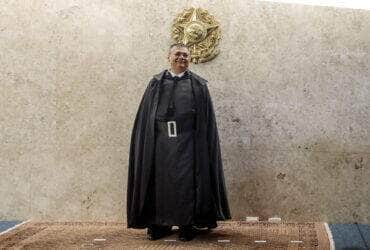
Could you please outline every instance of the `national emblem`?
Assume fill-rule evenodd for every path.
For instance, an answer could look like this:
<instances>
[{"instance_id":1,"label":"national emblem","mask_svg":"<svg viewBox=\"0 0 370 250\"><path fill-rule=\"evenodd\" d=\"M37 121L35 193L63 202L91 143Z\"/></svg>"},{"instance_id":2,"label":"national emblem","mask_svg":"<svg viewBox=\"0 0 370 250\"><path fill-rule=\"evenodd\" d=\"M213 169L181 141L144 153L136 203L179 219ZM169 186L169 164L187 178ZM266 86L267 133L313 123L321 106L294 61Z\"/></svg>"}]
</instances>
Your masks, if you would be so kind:
<instances>
[{"instance_id":1,"label":"national emblem","mask_svg":"<svg viewBox=\"0 0 370 250\"><path fill-rule=\"evenodd\" d=\"M220 39L220 29L218 23L213 16L209 15L208 11L198 8L189 8L191 9L186 9L175 18L172 28L172 38L178 43L182 43L188 46L191 54L191 61L194 63L201 63L209 61L216 57L220 51L216 48Z\"/></svg>"}]
</instances>

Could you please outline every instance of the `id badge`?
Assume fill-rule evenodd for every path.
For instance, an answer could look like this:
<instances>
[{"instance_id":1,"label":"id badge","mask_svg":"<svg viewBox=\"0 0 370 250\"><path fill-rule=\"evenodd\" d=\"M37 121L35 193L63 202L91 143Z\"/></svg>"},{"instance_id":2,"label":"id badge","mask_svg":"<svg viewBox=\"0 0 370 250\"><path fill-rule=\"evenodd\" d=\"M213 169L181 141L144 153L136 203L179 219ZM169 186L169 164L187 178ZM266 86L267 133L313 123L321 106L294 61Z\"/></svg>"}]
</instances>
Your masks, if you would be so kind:
<instances>
[{"instance_id":1,"label":"id badge","mask_svg":"<svg viewBox=\"0 0 370 250\"><path fill-rule=\"evenodd\" d=\"M177 137L177 132L176 121L169 121L167 122L168 132L168 136L171 137Z\"/></svg>"}]
</instances>

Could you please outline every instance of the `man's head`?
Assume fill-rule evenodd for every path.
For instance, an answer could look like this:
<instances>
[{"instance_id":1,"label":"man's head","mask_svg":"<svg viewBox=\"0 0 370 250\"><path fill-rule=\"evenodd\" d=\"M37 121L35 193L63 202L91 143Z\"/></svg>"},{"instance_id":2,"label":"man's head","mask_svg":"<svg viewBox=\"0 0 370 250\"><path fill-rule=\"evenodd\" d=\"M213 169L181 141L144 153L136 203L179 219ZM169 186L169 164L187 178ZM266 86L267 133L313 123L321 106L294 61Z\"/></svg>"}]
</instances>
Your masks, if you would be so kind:
<instances>
[{"instance_id":1,"label":"man's head","mask_svg":"<svg viewBox=\"0 0 370 250\"><path fill-rule=\"evenodd\" d=\"M188 68L190 59L190 52L187 46L183 44L179 43L170 46L169 51L168 58L171 68L171 69L174 73L178 74L184 71Z\"/></svg>"}]
</instances>

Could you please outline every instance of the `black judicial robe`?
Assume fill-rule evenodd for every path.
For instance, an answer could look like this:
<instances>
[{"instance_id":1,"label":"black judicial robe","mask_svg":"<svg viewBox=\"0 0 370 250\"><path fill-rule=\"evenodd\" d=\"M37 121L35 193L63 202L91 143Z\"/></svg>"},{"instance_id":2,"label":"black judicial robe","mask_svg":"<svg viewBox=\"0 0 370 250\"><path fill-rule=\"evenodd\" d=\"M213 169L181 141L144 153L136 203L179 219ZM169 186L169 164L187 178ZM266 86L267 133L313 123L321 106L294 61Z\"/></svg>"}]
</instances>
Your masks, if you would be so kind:
<instances>
[{"instance_id":1,"label":"black judicial robe","mask_svg":"<svg viewBox=\"0 0 370 250\"><path fill-rule=\"evenodd\" d=\"M161 93L159 100L156 114L155 129L155 143L154 170L154 178L150 184L152 190L148 194L149 203L152 204L151 209L148 214L152 215L149 219L150 223L158 225L188 225L194 223L195 194L194 175L194 142L195 120L195 106L189 73L185 72L181 78L177 77L172 77L167 71L162 82ZM176 121L176 128L177 136L169 137L169 121ZM173 135L175 130L173 123L170 127Z\"/></svg>"},{"instance_id":2,"label":"black judicial robe","mask_svg":"<svg viewBox=\"0 0 370 250\"><path fill-rule=\"evenodd\" d=\"M231 218L226 192L216 120L211 99L207 85L207 81L192 72L188 71L192 88L195 113L195 124L193 135L192 171L187 172L185 179L189 177L190 172L193 176L193 181L184 185L189 191L182 189L182 192L192 196L191 205L193 209L190 220L185 219L185 221L197 226L216 227L216 220L225 220ZM163 82L167 71L163 71L152 78L147 87L142 99L135 119L131 137L127 190L127 228L145 228L152 224L154 216L158 213L158 201L155 192L156 173L155 164L158 160L156 156L156 145L157 141L156 122L159 103L163 89ZM164 197L169 203L176 204L176 196ZM166 219L164 214L159 220ZM190 218L186 216L182 218Z\"/></svg>"}]
</instances>

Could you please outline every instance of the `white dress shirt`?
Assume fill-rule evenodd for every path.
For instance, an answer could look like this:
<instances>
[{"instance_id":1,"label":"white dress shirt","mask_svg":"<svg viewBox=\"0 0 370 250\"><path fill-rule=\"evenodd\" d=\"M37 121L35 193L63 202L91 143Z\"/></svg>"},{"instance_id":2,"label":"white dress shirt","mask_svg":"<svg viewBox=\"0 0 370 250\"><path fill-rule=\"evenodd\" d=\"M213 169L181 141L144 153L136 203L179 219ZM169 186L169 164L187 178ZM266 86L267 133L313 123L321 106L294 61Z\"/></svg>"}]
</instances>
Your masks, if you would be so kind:
<instances>
[{"instance_id":1,"label":"white dress shirt","mask_svg":"<svg viewBox=\"0 0 370 250\"><path fill-rule=\"evenodd\" d=\"M174 77L176 76L180 78L183 76L186 70L180 73L181 74L176 74L174 73L170 70L168 70L173 78Z\"/></svg>"}]
</instances>

